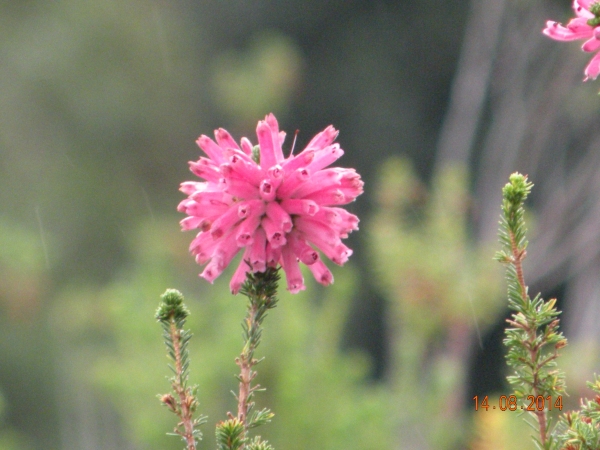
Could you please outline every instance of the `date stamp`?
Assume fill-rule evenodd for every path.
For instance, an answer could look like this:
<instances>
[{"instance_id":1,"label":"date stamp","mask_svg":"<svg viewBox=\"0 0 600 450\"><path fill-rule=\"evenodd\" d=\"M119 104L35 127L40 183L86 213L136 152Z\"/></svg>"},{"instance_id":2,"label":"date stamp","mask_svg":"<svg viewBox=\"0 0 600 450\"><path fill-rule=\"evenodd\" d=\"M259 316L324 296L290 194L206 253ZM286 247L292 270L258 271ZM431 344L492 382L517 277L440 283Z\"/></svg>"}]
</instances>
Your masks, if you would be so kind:
<instances>
[{"instance_id":1,"label":"date stamp","mask_svg":"<svg viewBox=\"0 0 600 450\"><path fill-rule=\"evenodd\" d=\"M527 396L525 404L518 405L517 397L514 395L501 395L498 399L498 405L490 404L490 401L487 395L483 397L475 396L471 399L475 401L475 411L479 411L481 409L487 411L490 409L494 410L498 409L502 411L510 410L511 411L521 410L526 411L539 411L557 409L561 411L563 407L561 394L554 398L551 396L544 397L540 395L536 396L532 395Z\"/></svg>"}]
</instances>

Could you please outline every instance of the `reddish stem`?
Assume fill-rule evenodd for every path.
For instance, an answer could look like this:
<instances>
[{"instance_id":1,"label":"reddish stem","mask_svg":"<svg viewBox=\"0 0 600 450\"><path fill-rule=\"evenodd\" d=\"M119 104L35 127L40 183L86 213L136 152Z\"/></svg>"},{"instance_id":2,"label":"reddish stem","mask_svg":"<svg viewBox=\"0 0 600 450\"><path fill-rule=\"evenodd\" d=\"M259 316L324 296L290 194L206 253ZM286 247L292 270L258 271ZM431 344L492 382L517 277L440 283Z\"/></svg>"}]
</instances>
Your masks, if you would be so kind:
<instances>
[{"instance_id":1,"label":"reddish stem","mask_svg":"<svg viewBox=\"0 0 600 450\"><path fill-rule=\"evenodd\" d=\"M173 321L171 321L170 328L171 335L175 357L176 378L173 382L173 388L179 397L181 410L180 415L181 422L175 430L175 432L183 437L187 444L187 450L196 450L196 442L193 433L194 429L191 406L194 399L184 387L182 360L181 357L181 338L180 333ZM182 425L184 428L184 432L179 431L177 428Z\"/></svg>"},{"instance_id":2,"label":"reddish stem","mask_svg":"<svg viewBox=\"0 0 600 450\"><path fill-rule=\"evenodd\" d=\"M241 355L236 359L236 363L240 368L240 378L238 400L238 412L237 417L244 427L244 435L241 437L244 438L248 429L248 425L247 421L249 409L249 400L253 390L251 383L255 375L251 368L257 363L252 358L254 348L252 348L249 341L245 343ZM259 324L255 321L257 306L253 301L248 311L248 315L246 318L246 323L249 335L252 335L253 331Z\"/></svg>"}]
</instances>

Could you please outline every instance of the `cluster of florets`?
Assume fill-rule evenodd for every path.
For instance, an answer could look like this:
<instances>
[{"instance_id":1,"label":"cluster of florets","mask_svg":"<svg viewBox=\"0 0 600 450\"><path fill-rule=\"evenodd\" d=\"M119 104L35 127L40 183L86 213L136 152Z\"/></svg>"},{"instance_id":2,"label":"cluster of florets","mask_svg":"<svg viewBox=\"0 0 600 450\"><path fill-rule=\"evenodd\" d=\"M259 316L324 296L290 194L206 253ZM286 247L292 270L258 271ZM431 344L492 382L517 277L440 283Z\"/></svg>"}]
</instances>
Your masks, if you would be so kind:
<instances>
[{"instance_id":1,"label":"cluster of florets","mask_svg":"<svg viewBox=\"0 0 600 450\"><path fill-rule=\"evenodd\" d=\"M215 130L215 141L203 134L196 142L207 156L190 163L190 170L205 182L182 182L180 190L189 196L179 204L178 210L189 215L181 221L182 230L201 229L189 247L197 263L206 266L200 275L211 283L219 276L237 254L243 249L243 255L230 283L231 291L237 294L248 272L263 272L268 267L282 267L286 274L288 288L293 294L305 288L299 262L306 264L318 282L327 285L333 283L333 276L322 260L319 252L338 265L344 265L353 251L340 241L358 227L359 218L339 207L355 200L363 191L363 183L354 169L326 168L343 155L343 151L335 141L338 133L331 125L316 135L301 153L285 158L282 149L285 133L280 131L275 116L270 114L257 125L258 146L253 146L247 138L242 138L239 145L225 129Z\"/></svg>"},{"instance_id":2,"label":"cluster of florets","mask_svg":"<svg viewBox=\"0 0 600 450\"><path fill-rule=\"evenodd\" d=\"M544 34L556 40L563 41L570 41L583 39L587 40L582 44L582 50L586 52L595 52L600 50L600 2L596 0L573 0L573 7L576 17L570 20L566 26L554 21L547 21L546 26L543 31ZM585 75L584 81L591 79L596 79L600 73L600 53L595 54L584 71Z\"/></svg>"}]
</instances>

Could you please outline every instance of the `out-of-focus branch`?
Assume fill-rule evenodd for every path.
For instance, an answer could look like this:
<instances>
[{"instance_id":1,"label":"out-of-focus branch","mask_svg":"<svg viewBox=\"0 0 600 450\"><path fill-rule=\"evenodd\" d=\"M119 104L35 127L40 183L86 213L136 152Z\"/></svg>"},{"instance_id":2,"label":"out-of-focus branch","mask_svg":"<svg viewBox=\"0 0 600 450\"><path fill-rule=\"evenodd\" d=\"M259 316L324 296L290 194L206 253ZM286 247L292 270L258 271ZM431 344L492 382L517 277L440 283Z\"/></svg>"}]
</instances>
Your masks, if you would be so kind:
<instances>
[{"instance_id":1,"label":"out-of-focus branch","mask_svg":"<svg viewBox=\"0 0 600 450\"><path fill-rule=\"evenodd\" d=\"M482 117L482 112L487 93L496 52L506 0L484 0L471 2L470 13L464 37L458 65L451 89L450 101L440 134L436 153L435 172L439 171L440 167L450 162L468 165L477 130Z\"/></svg>"}]
</instances>

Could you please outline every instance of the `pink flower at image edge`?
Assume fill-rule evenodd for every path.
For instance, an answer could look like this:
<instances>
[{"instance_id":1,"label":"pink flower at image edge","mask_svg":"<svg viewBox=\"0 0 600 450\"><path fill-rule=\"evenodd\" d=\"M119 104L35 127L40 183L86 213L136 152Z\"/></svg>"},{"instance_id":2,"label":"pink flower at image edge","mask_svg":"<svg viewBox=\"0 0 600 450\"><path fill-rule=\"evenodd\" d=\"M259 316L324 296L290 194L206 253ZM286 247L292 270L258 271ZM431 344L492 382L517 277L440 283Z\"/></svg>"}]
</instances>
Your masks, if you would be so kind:
<instances>
[{"instance_id":1,"label":"pink flower at image edge","mask_svg":"<svg viewBox=\"0 0 600 450\"><path fill-rule=\"evenodd\" d=\"M341 242L354 230L358 230L358 217L338 206L353 202L363 191L363 182L354 169L327 168L343 155L343 151L335 141L338 133L331 125L316 135L301 153L285 158L282 149L285 133L280 131L275 116L271 114L257 124L258 146L254 147L247 138L242 138L239 145L225 129L215 130L215 141L203 134L196 142L207 156L190 163L190 170L205 182L190 181L182 183L180 189L188 197L179 204L178 211L188 214L181 222L182 230L199 229L199 233L190 245L190 250L199 265L207 264L200 276L212 283L225 269L241 250L243 255L230 283L232 294L238 292L246 277L247 272L263 272L268 267L281 266L285 272L289 291L295 293L305 289L304 280L298 263L306 264L318 282L326 286L333 282L333 276L322 260L319 251L336 264L343 265L353 252Z\"/></svg>"},{"instance_id":2,"label":"pink flower at image edge","mask_svg":"<svg viewBox=\"0 0 600 450\"><path fill-rule=\"evenodd\" d=\"M595 52L600 50L600 30L598 26L600 23L600 2L588 0L573 0L573 7L576 17L570 20L566 26L554 21L547 21L546 26L543 30L543 33L553 39L560 41L570 41L583 39L587 40L582 44L582 50L586 52ZM595 54L584 71L585 75L584 81L591 79L596 79L600 73L600 53Z\"/></svg>"}]
</instances>

